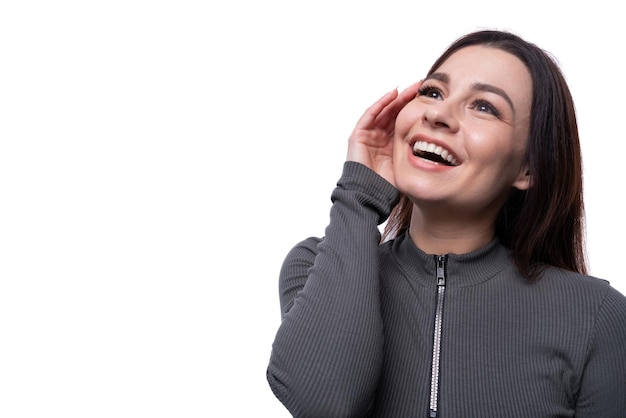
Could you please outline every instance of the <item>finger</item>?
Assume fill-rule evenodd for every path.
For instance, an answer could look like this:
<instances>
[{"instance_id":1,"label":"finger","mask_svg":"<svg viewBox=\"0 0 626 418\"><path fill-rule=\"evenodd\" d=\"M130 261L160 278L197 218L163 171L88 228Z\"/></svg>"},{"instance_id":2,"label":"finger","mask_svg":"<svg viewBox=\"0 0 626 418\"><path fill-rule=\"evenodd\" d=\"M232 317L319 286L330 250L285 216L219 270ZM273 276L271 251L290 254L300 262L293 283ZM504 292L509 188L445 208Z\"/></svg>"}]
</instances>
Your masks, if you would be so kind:
<instances>
[{"instance_id":1,"label":"finger","mask_svg":"<svg viewBox=\"0 0 626 418\"><path fill-rule=\"evenodd\" d=\"M378 126L386 125L396 118L398 113L408 103L415 98L423 81L419 81L414 83L406 88L384 109L379 114L375 123Z\"/></svg>"},{"instance_id":2,"label":"finger","mask_svg":"<svg viewBox=\"0 0 626 418\"><path fill-rule=\"evenodd\" d=\"M413 99L418 93L420 87L423 81L421 80L412 84L406 88L400 93L398 98L406 103L407 103Z\"/></svg>"},{"instance_id":3,"label":"finger","mask_svg":"<svg viewBox=\"0 0 626 418\"><path fill-rule=\"evenodd\" d=\"M418 93L420 87L423 81L418 81L405 88L397 97L394 101L388 108L392 112L397 112L403 108L406 104L415 98Z\"/></svg>"},{"instance_id":4,"label":"finger","mask_svg":"<svg viewBox=\"0 0 626 418\"><path fill-rule=\"evenodd\" d=\"M357 123L355 129L368 129L374 126L376 120L383 110L398 97L398 92L397 88L385 94L366 110Z\"/></svg>"}]
</instances>

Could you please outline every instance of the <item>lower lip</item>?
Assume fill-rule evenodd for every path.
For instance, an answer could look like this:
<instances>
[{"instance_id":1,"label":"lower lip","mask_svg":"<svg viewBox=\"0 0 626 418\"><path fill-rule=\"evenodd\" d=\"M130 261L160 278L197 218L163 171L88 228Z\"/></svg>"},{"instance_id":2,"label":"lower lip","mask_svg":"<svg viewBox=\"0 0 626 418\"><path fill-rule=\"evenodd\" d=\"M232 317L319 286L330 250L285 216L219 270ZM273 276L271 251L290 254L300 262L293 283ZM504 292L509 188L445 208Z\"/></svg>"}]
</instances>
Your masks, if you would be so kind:
<instances>
[{"instance_id":1,"label":"lower lip","mask_svg":"<svg viewBox=\"0 0 626 418\"><path fill-rule=\"evenodd\" d=\"M414 155L411 147L408 147L408 159L410 164L416 168L423 170L434 171L440 172L441 171L445 171L456 167L454 166L450 166L424 159Z\"/></svg>"}]
</instances>

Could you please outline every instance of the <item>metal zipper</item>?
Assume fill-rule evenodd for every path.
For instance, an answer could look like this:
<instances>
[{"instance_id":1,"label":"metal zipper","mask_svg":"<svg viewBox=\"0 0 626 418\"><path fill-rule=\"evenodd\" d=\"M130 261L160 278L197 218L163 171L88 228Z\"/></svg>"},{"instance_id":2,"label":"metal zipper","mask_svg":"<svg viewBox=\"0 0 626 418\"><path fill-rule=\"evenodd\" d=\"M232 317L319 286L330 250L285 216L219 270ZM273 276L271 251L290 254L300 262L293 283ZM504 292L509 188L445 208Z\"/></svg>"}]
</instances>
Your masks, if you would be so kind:
<instances>
[{"instance_id":1,"label":"metal zipper","mask_svg":"<svg viewBox=\"0 0 626 418\"><path fill-rule=\"evenodd\" d=\"M438 415L438 403L439 389L440 367L442 325L446 280L446 273L445 269L447 259L447 255L439 255L436 259L437 266L436 267L437 291L436 308L435 312L434 327L433 346L431 370L431 380L429 414L429 418L436 418Z\"/></svg>"}]
</instances>

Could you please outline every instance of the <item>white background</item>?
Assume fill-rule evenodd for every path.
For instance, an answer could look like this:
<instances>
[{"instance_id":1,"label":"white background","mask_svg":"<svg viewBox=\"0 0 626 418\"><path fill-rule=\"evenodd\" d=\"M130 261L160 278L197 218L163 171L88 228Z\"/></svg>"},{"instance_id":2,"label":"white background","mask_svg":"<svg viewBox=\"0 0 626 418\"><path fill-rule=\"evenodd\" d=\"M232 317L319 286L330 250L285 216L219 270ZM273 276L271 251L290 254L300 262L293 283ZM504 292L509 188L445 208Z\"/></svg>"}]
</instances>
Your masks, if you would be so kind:
<instances>
[{"instance_id":1,"label":"white background","mask_svg":"<svg viewBox=\"0 0 626 418\"><path fill-rule=\"evenodd\" d=\"M329 196L341 171L348 134L365 108L391 88L402 88L422 77L436 57L457 37L476 28L510 29L557 56L576 100L584 155L590 270L626 293L626 281L620 269L626 232L620 208L624 177L624 28L617 2L481 1L252 1L3 1L0 14L0 417L288 417L266 384L265 371L279 318L277 279L282 259L293 244L310 235L321 235L328 219Z\"/></svg>"}]
</instances>

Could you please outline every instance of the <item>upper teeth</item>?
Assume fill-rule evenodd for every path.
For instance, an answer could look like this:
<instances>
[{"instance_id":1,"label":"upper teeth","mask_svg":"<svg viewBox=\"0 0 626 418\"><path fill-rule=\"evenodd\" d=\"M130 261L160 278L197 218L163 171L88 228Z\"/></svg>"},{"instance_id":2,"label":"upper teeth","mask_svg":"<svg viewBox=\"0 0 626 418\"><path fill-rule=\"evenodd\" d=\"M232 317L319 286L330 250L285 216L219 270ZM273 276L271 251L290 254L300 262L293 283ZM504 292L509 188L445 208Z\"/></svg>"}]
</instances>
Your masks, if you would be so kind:
<instances>
[{"instance_id":1,"label":"upper teeth","mask_svg":"<svg viewBox=\"0 0 626 418\"><path fill-rule=\"evenodd\" d=\"M417 141L413 147L413 151L415 152L419 151L433 153L439 155L443 159L447 161L453 165L458 165L457 161L451 153L442 147L434 144L423 141Z\"/></svg>"}]
</instances>

